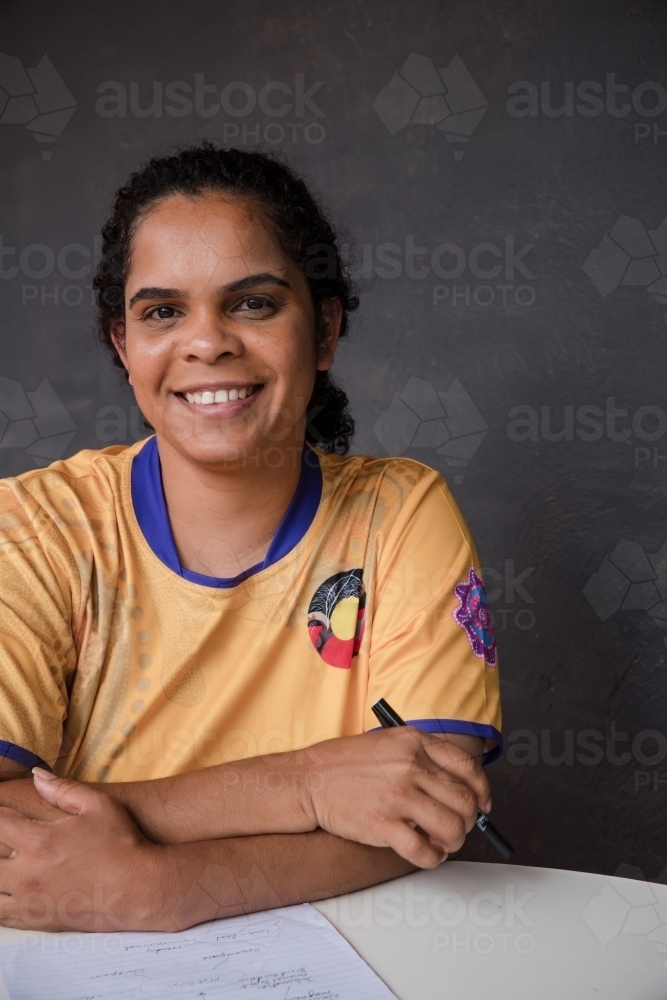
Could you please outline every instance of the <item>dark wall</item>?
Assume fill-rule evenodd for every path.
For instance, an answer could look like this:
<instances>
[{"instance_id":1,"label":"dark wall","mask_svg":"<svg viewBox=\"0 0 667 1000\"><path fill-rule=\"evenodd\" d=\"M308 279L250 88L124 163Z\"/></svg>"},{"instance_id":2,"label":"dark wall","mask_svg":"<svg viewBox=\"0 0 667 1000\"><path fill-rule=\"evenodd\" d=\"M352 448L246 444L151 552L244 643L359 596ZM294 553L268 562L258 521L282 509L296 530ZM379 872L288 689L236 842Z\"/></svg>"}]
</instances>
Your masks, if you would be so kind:
<instances>
[{"instance_id":1,"label":"dark wall","mask_svg":"<svg viewBox=\"0 0 667 1000\"><path fill-rule=\"evenodd\" d=\"M339 0L335 3L265 2L45 2L6 0L1 7L0 83L1 261L0 474L10 475L69 453L143 435L138 411L94 339L88 268L111 194L127 172L155 151L204 137L239 145L277 146L303 172L355 241L361 308L336 368L359 422L355 451L406 453L442 470L472 527L486 571L500 645L508 751L492 771L497 822L518 847L518 862L613 873L620 863L638 866L655 880L666 862L665 825L667 786L667 403L664 378L667 335L667 72L667 9L656 0L457 0ZM473 837L463 856L494 860Z\"/></svg>"}]
</instances>

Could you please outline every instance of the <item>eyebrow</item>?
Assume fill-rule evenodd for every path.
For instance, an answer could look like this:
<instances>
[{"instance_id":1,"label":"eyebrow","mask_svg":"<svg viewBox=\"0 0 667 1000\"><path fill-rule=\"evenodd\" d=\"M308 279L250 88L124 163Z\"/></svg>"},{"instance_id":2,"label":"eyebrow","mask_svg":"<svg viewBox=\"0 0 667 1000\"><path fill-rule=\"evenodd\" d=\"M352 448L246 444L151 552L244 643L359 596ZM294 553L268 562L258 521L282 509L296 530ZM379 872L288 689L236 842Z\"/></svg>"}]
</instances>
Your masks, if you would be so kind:
<instances>
[{"instance_id":1,"label":"eyebrow","mask_svg":"<svg viewBox=\"0 0 667 1000\"><path fill-rule=\"evenodd\" d=\"M291 287L289 283L276 275L269 272L265 272L248 276L220 287L217 291L222 294L243 290L262 284L271 284L280 286L290 289ZM137 301L144 300L186 298L188 293L175 288L145 287L137 291L128 304L131 309Z\"/></svg>"}]
</instances>

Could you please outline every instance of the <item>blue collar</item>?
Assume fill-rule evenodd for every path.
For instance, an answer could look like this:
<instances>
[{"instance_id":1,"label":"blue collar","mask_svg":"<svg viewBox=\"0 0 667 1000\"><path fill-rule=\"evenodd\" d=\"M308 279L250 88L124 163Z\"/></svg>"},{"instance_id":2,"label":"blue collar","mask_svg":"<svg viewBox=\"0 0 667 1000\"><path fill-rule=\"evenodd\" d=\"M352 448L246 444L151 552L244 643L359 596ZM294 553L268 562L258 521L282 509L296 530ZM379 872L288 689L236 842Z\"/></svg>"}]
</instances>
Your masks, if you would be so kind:
<instances>
[{"instance_id":1,"label":"blue collar","mask_svg":"<svg viewBox=\"0 0 667 1000\"><path fill-rule=\"evenodd\" d=\"M304 446L300 477L296 491L281 521L268 549L264 561L253 566L232 578L215 578L190 571L181 567L170 524L162 482L160 458L155 437L151 437L133 459L131 473L131 492L134 511L141 530L148 544L156 556L173 571L190 582L216 588L232 588L264 569L268 568L286 555L301 541L315 518L320 502L322 490L322 475L318 456L309 448Z\"/></svg>"}]
</instances>

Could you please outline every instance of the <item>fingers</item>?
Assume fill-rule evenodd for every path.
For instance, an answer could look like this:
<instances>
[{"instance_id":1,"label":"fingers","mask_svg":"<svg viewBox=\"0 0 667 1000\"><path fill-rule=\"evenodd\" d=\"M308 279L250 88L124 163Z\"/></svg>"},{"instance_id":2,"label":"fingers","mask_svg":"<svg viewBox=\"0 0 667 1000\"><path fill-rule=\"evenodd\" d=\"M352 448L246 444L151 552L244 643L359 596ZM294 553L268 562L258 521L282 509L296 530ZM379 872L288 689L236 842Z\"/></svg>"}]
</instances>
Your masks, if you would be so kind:
<instances>
[{"instance_id":1,"label":"fingers","mask_svg":"<svg viewBox=\"0 0 667 1000\"><path fill-rule=\"evenodd\" d=\"M0 892L0 926L23 930L56 931L78 929L75 923L60 919L60 911L64 907L55 905L54 901L47 892L35 891L17 895ZM87 930L88 926L81 929Z\"/></svg>"},{"instance_id":2,"label":"fingers","mask_svg":"<svg viewBox=\"0 0 667 1000\"><path fill-rule=\"evenodd\" d=\"M422 775L435 774L441 776L446 785L457 781L472 790L475 796L476 807L486 812L491 809L490 787L488 779L481 766L481 762L468 751L455 743L447 740L438 739L424 742L424 753L435 767L424 768Z\"/></svg>"},{"instance_id":3,"label":"fingers","mask_svg":"<svg viewBox=\"0 0 667 1000\"><path fill-rule=\"evenodd\" d=\"M11 851L8 857L12 856L15 850L25 843L32 840L36 824L34 820L30 819L13 809L5 807L0 807L0 843Z\"/></svg>"},{"instance_id":4,"label":"fingers","mask_svg":"<svg viewBox=\"0 0 667 1000\"><path fill-rule=\"evenodd\" d=\"M456 734L449 735L447 734L420 732L423 753L438 766L462 767L466 769L470 769L470 773L483 773L482 762L484 754L481 741L475 738L463 737Z\"/></svg>"},{"instance_id":5,"label":"fingers","mask_svg":"<svg viewBox=\"0 0 667 1000\"><path fill-rule=\"evenodd\" d=\"M40 796L36 788L30 772L28 772L28 777L20 780L0 782L0 805L13 809L32 819L53 820L63 817L63 813Z\"/></svg>"},{"instance_id":6,"label":"fingers","mask_svg":"<svg viewBox=\"0 0 667 1000\"><path fill-rule=\"evenodd\" d=\"M409 808L409 818L435 842L442 845L449 855L461 849L467 834L474 826L477 813L476 805L471 810L465 798L457 802L452 799L444 804L423 792L416 792L411 800Z\"/></svg>"},{"instance_id":7,"label":"fingers","mask_svg":"<svg viewBox=\"0 0 667 1000\"><path fill-rule=\"evenodd\" d=\"M437 846L441 845L448 854L459 850L476 821L479 809L488 808L490 803L490 790L488 781L480 766L480 762L470 751L477 748L477 740L463 740L463 745L456 742L456 737L451 741L412 730L419 744L414 760L416 766L411 769L408 788L402 780L403 817L426 833Z\"/></svg>"},{"instance_id":8,"label":"fingers","mask_svg":"<svg viewBox=\"0 0 667 1000\"><path fill-rule=\"evenodd\" d=\"M476 821L479 809L479 798L477 793L472 787L446 772L442 771L436 774L425 772L420 773L415 780L416 788L428 798L447 808L462 818L467 833L471 830Z\"/></svg>"},{"instance_id":9,"label":"fingers","mask_svg":"<svg viewBox=\"0 0 667 1000\"><path fill-rule=\"evenodd\" d=\"M476 754L477 747L481 748L481 740L465 736L427 733L411 726L386 730L379 734L372 734L379 738L377 746L373 749L373 757L396 764L402 756L405 769L416 766L424 770L436 773L445 770L474 788L479 798L479 808L486 806L489 798L489 784L481 765L482 754Z\"/></svg>"},{"instance_id":10,"label":"fingers","mask_svg":"<svg viewBox=\"0 0 667 1000\"><path fill-rule=\"evenodd\" d=\"M10 895L0 892L0 925L18 929L28 929L21 915L19 904L16 898Z\"/></svg>"},{"instance_id":11,"label":"fingers","mask_svg":"<svg viewBox=\"0 0 667 1000\"><path fill-rule=\"evenodd\" d=\"M36 767L32 771L36 790L48 802L65 812L75 815L80 815L87 811L91 811L100 805L100 796L104 797L104 793L90 787L83 783L69 779L61 778L44 769Z\"/></svg>"},{"instance_id":12,"label":"fingers","mask_svg":"<svg viewBox=\"0 0 667 1000\"><path fill-rule=\"evenodd\" d=\"M432 842L406 822L397 822L390 825L387 834L387 845L399 855L419 868L433 868L446 859L447 854L443 846Z\"/></svg>"},{"instance_id":13,"label":"fingers","mask_svg":"<svg viewBox=\"0 0 667 1000\"><path fill-rule=\"evenodd\" d=\"M475 754L482 744L474 738L429 734L412 727L399 727L351 738L320 745L318 752L324 759L320 764L326 778L313 793L313 807L318 825L334 834L378 846L388 846L412 864L425 868L434 867L448 854L458 851L476 820L479 809L488 808L490 794L488 781ZM325 754L331 748L331 761Z\"/></svg>"},{"instance_id":14,"label":"fingers","mask_svg":"<svg viewBox=\"0 0 667 1000\"><path fill-rule=\"evenodd\" d=\"M456 852L463 846L467 833L474 824L477 813L475 794L465 786L460 785L451 792L447 802L443 802L418 788L389 793L379 813L373 821L376 833L371 842L378 846L389 846L407 860L421 867L434 867L448 855ZM431 776L431 781L437 784L437 776ZM437 787L437 792L442 795L441 787Z\"/></svg>"}]
</instances>

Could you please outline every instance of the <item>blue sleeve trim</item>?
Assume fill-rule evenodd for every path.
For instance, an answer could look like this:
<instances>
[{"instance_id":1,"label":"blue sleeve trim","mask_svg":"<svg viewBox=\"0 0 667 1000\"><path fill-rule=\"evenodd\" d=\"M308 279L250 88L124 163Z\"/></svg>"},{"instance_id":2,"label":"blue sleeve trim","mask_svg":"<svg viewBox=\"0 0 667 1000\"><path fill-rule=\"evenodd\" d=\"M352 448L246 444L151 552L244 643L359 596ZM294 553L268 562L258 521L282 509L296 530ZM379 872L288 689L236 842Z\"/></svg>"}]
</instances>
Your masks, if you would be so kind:
<instances>
[{"instance_id":1,"label":"blue sleeve trim","mask_svg":"<svg viewBox=\"0 0 667 1000\"><path fill-rule=\"evenodd\" d=\"M452 733L460 735L469 735L478 737L484 740L493 740L496 746L484 753L482 760L484 766L496 760L503 754L503 739L501 733L494 727L488 724L477 723L453 719L418 719L405 721L407 725L426 732L439 733Z\"/></svg>"},{"instance_id":2,"label":"blue sleeve trim","mask_svg":"<svg viewBox=\"0 0 667 1000\"><path fill-rule=\"evenodd\" d=\"M469 735L478 737L484 740L493 740L496 746L484 753L482 764L487 765L499 758L503 751L503 739L501 733L491 725L452 719L421 719L408 721L407 725L415 727L427 732L444 733L453 733L461 735Z\"/></svg>"},{"instance_id":3,"label":"blue sleeve trim","mask_svg":"<svg viewBox=\"0 0 667 1000\"><path fill-rule=\"evenodd\" d=\"M49 764L42 760L39 756L24 748L9 742L0 740L0 757L5 757L22 764L31 770L34 767L38 766L50 771L52 770Z\"/></svg>"}]
</instances>

